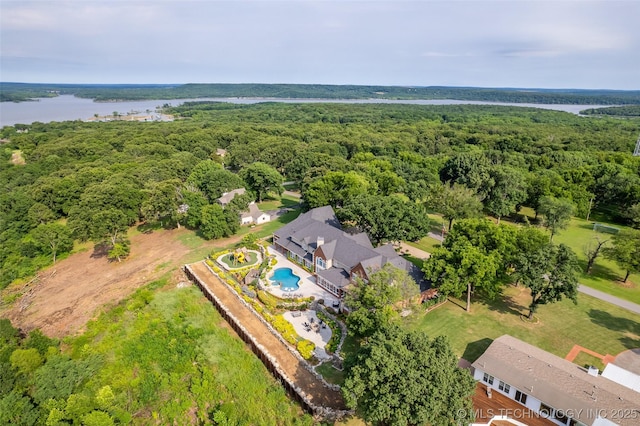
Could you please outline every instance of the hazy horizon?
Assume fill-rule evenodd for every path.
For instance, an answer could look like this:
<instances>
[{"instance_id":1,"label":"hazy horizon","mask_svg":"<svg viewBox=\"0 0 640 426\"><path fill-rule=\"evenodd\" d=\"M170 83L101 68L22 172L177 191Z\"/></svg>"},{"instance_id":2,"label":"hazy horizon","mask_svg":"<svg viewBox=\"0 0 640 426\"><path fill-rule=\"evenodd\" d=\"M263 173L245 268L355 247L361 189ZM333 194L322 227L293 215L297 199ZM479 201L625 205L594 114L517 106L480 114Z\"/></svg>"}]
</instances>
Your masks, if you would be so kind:
<instances>
[{"instance_id":1,"label":"hazy horizon","mask_svg":"<svg viewBox=\"0 0 640 426\"><path fill-rule=\"evenodd\" d=\"M0 5L0 81L53 84L157 84L220 83L366 85L393 86L429 86L530 89L640 90L640 25L640 1L566 0L555 1L531 0L423 0L403 1L327 0L249 1L161 0L68 0L34 1L1 0Z\"/></svg>"}]
</instances>

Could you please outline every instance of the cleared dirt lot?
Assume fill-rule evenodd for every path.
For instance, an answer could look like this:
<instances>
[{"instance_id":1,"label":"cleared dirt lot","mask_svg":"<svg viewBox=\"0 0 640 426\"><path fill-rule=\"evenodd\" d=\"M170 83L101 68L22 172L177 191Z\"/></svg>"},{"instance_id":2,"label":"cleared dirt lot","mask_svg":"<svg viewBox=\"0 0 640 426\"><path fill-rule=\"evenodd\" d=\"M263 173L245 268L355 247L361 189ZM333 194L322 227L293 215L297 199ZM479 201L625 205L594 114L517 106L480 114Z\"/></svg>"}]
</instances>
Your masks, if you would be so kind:
<instances>
[{"instance_id":1,"label":"cleared dirt lot","mask_svg":"<svg viewBox=\"0 0 640 426\"><path fill-rule=\"evenodd\" d=\"M170 271L175 270L192 250L179 241L179 236L192 232L184 229L180 230L161 230L151 233L134 235L131 239L131 256L123 262L109 262L104 256L96 255L93 249L72 255L40 273L38 279L29 284L22 297L15 302L12 307L0 315L10 319L14 325L26 331L39 327L47 336L60 337L80 331L86 323L100 312L103 306L107 307L118 302L143 285L160 277ZM205 246L228 244L231 240L219 240L205 243Z\"/></svg>"}]
</instances>

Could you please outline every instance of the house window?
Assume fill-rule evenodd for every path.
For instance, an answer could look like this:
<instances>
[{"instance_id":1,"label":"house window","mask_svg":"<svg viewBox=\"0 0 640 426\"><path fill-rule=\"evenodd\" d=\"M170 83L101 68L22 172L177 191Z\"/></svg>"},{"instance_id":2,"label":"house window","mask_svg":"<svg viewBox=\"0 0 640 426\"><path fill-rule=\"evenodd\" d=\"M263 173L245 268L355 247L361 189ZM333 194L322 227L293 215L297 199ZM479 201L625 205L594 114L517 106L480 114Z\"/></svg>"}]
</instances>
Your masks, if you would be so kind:
<instances>
[{"instance_id":1,"label":"house window","mask_svg":"<svg viewBox=\"0 0 640 426\"><path fill-rule=\"evenodd\" d=\"M500 381L498 386L499 390L505 392L503 393L509 394L510 392L510 385L505 383L502 381Z\"/></svg>"},{"instance_id":2,"label":"house window","mask_svg":"<svg viewBox=\"0 0 640 426\"><path fill-rule=\"evenodd\" d=\"M322 269L322 270L326 269L326 264L324 260L320 257L316 257L316 264L317 268Z\"/></svg>"},{"instance_id":3,"label":"house window","mask_svg":"<svg viewBox=\"0 0 640 426\"><path fill-rule=\"evenodd\" d=\"M494 379L495 378L487 373L484 373L483 377L483 381L488 384L493 385Z\"/></svg>"},{"instance_id":4,"label":"house window","mask_svg":"<svg viewBox=\"0 0 640 426\"><path fill-rule=\"evenodd\" d=\"M554 412L554 409L551 407L543 403L542 402L539 411L539 413L548 418L552 416Z\"/></svg>"},{"instance_id":5,"label":"house window","mask_svg":"<svg viewBox=\"0 0 640 426\"><path fill-rule=\"evenodd\" d=\"M526 405L527 397L527 395L518 390L517 390L515 394L515 400L519 402L524 405Z\"/></svg>"}]
</instances>

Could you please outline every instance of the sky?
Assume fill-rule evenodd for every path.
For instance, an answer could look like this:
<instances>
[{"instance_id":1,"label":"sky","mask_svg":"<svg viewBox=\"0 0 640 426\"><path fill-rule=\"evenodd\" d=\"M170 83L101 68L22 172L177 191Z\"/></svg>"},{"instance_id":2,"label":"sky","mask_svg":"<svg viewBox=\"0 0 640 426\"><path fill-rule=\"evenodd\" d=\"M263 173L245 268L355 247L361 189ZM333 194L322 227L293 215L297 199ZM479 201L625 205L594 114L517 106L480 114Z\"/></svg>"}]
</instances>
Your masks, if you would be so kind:
<instances>
[{"instance_id":1,"label":"sky","mask_svg":"<svg viewBox=\"0 0 640 426\"><path fill-rule=\"evenodd\" d=\"M429 86L609 89L640 90L640 0L451 0L375 1L353 0L237 0L229 1L207 0L0 0L0 82L173 84L178 83L288 83Z\"/></svg>"}]
</instances>

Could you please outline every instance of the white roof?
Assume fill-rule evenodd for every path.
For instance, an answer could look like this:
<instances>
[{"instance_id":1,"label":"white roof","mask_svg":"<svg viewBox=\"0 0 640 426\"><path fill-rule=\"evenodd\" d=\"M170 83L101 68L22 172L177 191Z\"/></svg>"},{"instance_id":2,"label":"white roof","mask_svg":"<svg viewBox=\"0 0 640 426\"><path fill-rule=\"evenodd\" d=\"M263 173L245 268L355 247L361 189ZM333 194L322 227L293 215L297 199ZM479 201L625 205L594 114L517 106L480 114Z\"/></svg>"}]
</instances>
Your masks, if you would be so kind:
<instances>
[{"instance_id":1,"label":"white roof","mask_svg":"<svg viewBox=\"0 0 640 426\"><path fill-rule=\"evenodd\" d=\"M637 392L640 392L640 375L635 374L616 365L612 363L607 364L601 376L620 384Z\"/></svg>"}]
</instances>

